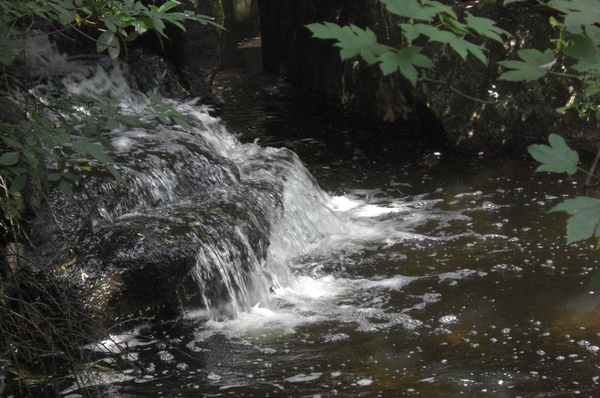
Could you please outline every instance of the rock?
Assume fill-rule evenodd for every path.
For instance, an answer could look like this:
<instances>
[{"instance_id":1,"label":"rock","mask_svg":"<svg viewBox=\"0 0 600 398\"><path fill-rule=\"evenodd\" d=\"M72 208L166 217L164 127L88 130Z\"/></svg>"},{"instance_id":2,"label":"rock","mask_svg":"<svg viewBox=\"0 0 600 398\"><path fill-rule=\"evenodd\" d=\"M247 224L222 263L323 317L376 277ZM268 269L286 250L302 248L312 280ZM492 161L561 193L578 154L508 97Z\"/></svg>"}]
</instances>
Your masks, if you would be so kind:
<instances>
[{"instance_id":1,"label":"rock","mask_svg":"<svg viewBox=\"0 0 600 398\"><path fill-rule=\"evenodd\" d=\"M213 103L211 88L214 75L220 64L220 44L221 30L211 25L204 25L198 22L188 22L184 23L187 30L183 31L173 26L167 26L166 33L170 40L164 40L164 47L160 46L155 36L142 35L142 42L174 66L180 74L183 87L188 91L190 96L199 98L203 102ZM209 16L215 18L215 23L223 24L223 8L220 0L200 0L196 8L195 13ZM188 5L184 3L177 10L187 9Z\"/></svg>"},{"instance_id":2,"label":"rock","mask_svg":"<svg viewBox=\"0 0 600 398\"><path fill-rule=\"evenodd\" d=\"M234 316L236 310L244 310L262 299L267 292L266 288L255 289L254 279L262 274L257 269L264 261L269 240L273 212L277 212L280 186L253 186L238 175L236 166L207 149L192 134L172 132L166 134L155 131L140 135L139 129L128 138L133 149L115 155L115 161L128 183L119 183L105 170L96 168L77 183L72 196L66 196L56 189L49 193L47 202L37 212L38 217L32 224L31 244L35 247L36 264L54 273L91 318L109 327L130 325L129 321L144 317L160 320L177 318L185 308L200 308L211 311L210 316L214 318Z\"/></svg>"}]
</instances>

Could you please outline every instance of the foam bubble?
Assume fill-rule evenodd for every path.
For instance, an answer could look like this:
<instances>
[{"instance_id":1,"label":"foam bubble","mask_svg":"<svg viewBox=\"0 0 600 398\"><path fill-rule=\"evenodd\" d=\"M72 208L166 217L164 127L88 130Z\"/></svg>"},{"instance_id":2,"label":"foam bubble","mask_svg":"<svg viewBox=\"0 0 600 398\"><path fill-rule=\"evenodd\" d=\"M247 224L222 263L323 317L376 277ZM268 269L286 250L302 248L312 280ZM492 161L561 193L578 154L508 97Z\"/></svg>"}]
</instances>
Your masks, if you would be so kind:
<instances>
[{"instance_id":1,"label":"foam bubble","mask_svg":"<svg viewBox=\"0 0 600 398\"><path fill-rule=\"evenodd\" d=\"M284 379L285 381L293 383L299 382L303 382L315 380L321 377L323 373L314 372L316 373L305 374L301 373L297 375Z\"/></svg>"}]
</instances>

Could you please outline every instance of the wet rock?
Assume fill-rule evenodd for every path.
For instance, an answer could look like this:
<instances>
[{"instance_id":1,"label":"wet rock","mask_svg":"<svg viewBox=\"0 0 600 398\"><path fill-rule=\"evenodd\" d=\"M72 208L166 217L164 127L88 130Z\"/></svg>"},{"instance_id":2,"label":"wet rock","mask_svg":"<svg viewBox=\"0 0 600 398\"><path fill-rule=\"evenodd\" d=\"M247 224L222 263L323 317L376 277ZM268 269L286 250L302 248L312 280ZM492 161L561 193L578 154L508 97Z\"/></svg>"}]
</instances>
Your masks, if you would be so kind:
<instances>
[{"instance_id":1,"label":"wet rock","mask_svg":"<svg viewBox=\"0 0 600 398\"><path fill-rule=\"evenodd\" d=\"M185 21L185 32L169 23L166 24L165 33L168 37L160 41L156 33L150 31L144 34L121 51L120 58L124 59L132 70L132 75L137 76L131 85L143 92L150 90L158 90L162 95L173 98L193 97L210 104L214 101L211 89L215 72L220 64L220 44L221 30L212 25L191 21ZM71 55L96 55L96 43L88 38L98 36L97 30L83 27L85 36L71 29L52 36L61 51ZM220 0L200 0L193 12L214 18L216 23L223 23L223 9ZM180 12L190 9L191 3L185 2L175 9ZM158 87L150 85L150 82L158 83Z\"/></svg>"},{"instance_id":2,"label":"wet rock","mask_svg":"<svg viewBox=\"0 0 600 398\"><path fill-rule=\"evenodd\" d=\"M198 22L189 22L185 22L186 30L184 31L172 26L167 26L166 33L169 38L162 47L155 37L147 35L141 37L141 42L174 65L179 73L183 87L188 91L190 96L200 98L202 102L214 102L211 90L215 72L220 64L220 46L221 30L209 24L205 25ZM215 18L215 23L223 24L223 8L220 0L201 0L194 10L196 14L200 14ZM177 8L183 10L189 7L186 3Z\"/></svg>"},{"instance_id":3,"label":"wet rock","mask_svg":"<svg viewBox=\"0 0 600 398\"><path fill-rule=\"evenodd\" d=\"M235 166L193 143L191 136L181 135L181 142L171 134L162 138L157 132L153 137L141 137L135 149L114 157L128 183L119 183L106 170L96 169L79 181L72 196L66 196L55 190L50 192L47 203L40 208L32 227L31 242L35 248L35 265L51 270L92 318L110 327L128 327L141 317L161 320L179 317L185 308L211 308L213 317L232 317L231 303L236 301L238 308L245 309L243 301L254 302L252 276L260 273L257 268L265 258L268 245L273 209L277 208L279 186L254 186L250 183L240 183Z\"/></svg>"}]
</instances>

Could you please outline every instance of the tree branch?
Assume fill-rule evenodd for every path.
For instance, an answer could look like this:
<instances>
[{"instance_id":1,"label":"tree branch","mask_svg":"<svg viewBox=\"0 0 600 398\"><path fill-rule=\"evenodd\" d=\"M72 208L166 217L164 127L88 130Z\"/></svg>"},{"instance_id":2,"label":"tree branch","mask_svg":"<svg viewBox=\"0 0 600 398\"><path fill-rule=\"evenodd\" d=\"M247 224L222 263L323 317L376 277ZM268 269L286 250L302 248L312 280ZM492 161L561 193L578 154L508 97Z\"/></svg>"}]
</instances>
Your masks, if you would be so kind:
<instances>
[{"instance_id":1,"label":"tree branch","mask_svg":"<svg viewBox=\"0 0 600 398\"><path fill-rule=\"evenodd\" d=\"M459 95L470 100L484 104L495 105L499 102L496 101L490 101L470 96L462 92L451 85L447 81L437 80L432 79L425 77L421 77L417 81L424 83L440 85L448 87L450 90Z\"/></svg>"}]
</instances>

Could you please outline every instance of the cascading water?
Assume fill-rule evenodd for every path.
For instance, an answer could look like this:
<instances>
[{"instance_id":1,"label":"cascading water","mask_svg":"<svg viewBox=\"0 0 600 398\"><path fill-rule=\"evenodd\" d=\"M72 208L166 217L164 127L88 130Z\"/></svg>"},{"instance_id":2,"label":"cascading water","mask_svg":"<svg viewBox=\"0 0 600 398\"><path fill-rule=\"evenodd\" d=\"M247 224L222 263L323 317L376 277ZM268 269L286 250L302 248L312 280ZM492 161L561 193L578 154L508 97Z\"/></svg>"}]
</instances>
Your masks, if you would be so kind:
<instances>
[{"instance_id":1,"label":"cascading water","mask_svg":"<svg viewBox=\"0 0 600 398\"><path fill-rule=\"evenodd\" d=\"M129 184L120 184L97 167L79 183L73 199L51 196L50 202L64 229L55 228L40 245L56 264L71 263L70 249L75 250L74 263L66 270L92 305L113 312L116 305L126 307L126 314L152 314L175 297L176 317L184 307L186 319L136 329L88 347L99 352L102 366L90 365L90 376L61 391L68 398L87 396L86 386L96 385L106 397L209 396L359 396L382 397L413 396L597 396L599 380L598 363L600 322L597 261L591 244L564 245L564 219L547 212L564 197L581 194L576 179L533 174L534 166L527 162L427 155L326 118L295 101L263 99L254 109L241 110L257 127L250 135L301 150L324 187L339 194L328 201L292 152L241 144L200 106L171 102L195 127L191 130L161 126L142 101L131 100L134 90L123 89L122 111L141 116L141 128L113 130L105 135L115 145L114 158ZM111 61L80 57L61 61L90 80L58 72L61 87L69 82L110 94L110 78L103 83L92 77L126 68ZM61 237L69 233L80 238L70 247ZM40 218L55 226L51 212ZM270 309L258 307L269 297Z\"/></svg>"},{"instance_id":2,"label":"cascading water","mask_svg":"<svg viewBox=\"0 0 600 398\"><path fill-rule=\"evenodd\" d=\"M40 96L63 87L71 94L90 97L96 93L118 100L121 111L139 118L140 126L130 129L120 127L104 134L114 147L115 166L128 183L122 184L95 173L79 182L71 205L63 207L65 211L76 208L75 214L65 217L84 230L92 230L91 236L83 238L85 258L73 272L103 280L113 280L113 275L126 273L122 266L135 269L142 252L153 250L144 246L151 238L178 256L186 259L193 258L194 265L185 273L197 283L194 289L189 282L174 283L182 307L197 307L206 318L232 317L258 304L267 305L269 290L289 285L292 278L287 263L290 258L302 253L312 243L326 235L341 232L342 224L326 205L328 199L293 152L284 149L262 148L255 144L242 144L224 128L218 119L209 116L208 108L189 103L163 100L183 115L192 126L192 130L160 124L149 112L142 95L128 87L127 66L106 57L68 57L60 53L42 36L36 36L26 48L26 62L35 79L42 81L35 89ZM132 283L118 279L115 284L127 290ZM169 268L168 260L159 256L159 267ZM140 242L119 242L132 236ZM141 286L151 291L161 286Z\"/></svg>"}]
</instances>

